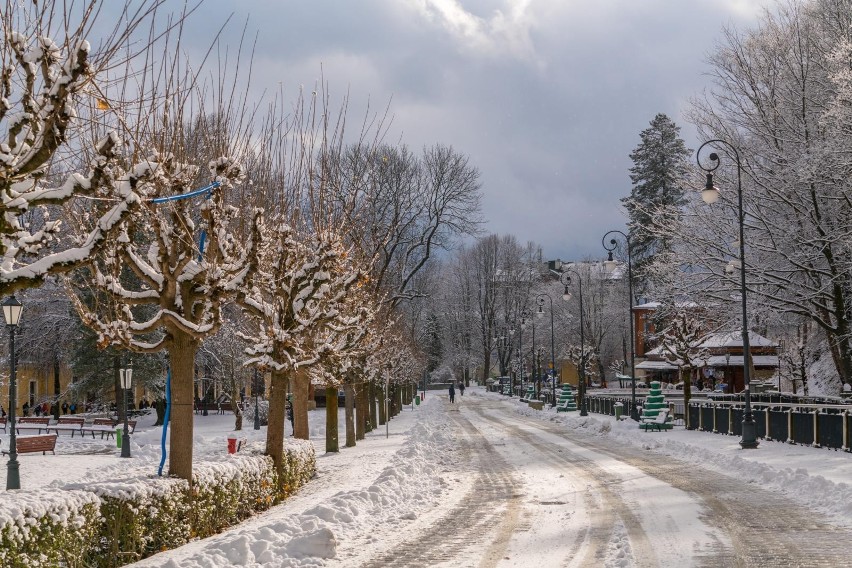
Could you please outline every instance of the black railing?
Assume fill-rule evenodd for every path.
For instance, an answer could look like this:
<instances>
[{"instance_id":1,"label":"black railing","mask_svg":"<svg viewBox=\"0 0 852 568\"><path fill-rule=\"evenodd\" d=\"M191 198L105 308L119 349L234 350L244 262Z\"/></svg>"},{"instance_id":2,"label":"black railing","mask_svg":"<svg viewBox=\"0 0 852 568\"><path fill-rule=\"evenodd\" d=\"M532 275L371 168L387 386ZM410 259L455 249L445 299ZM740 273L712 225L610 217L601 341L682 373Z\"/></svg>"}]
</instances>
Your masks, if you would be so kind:
<instances>
[{"instance_id":1,"label":"black railing","mask_svg":"<svg viewBox=\"0 0 852 568\"><path fill-rule=\"evenodd\" d=\"M827 404L783 403L764 401L754 401L755 396L752 400L752 408L758 437L768 440L852 451L852 404ZM688 429L698 430L738 436L742 436L743 402L734 394L730 400L706 399L692 400L686 410ZM630 398L619 395L608 395L596 394L589 396L588 409L592 412L609 415L615 415L615 404L620 401L624 407L623 416L630 416ZM672 404L683 404L683 400L673 401ZM638 406L642 405L643 399L637 399Z\"/></svg>"},{"instance_id":2,"label":"black railing","mask_svg":"<svg viewBox=\"0 0 852 568\"><path fill-rule=\"evenodd\" d=\"M753 411L758 437L770 440L852 451L852 405L819 405L754 403ZM688 411L690 429L740 436L742 431L743 410L742 404L737 402L690 402Z\"/></svg>"}]
</instances>

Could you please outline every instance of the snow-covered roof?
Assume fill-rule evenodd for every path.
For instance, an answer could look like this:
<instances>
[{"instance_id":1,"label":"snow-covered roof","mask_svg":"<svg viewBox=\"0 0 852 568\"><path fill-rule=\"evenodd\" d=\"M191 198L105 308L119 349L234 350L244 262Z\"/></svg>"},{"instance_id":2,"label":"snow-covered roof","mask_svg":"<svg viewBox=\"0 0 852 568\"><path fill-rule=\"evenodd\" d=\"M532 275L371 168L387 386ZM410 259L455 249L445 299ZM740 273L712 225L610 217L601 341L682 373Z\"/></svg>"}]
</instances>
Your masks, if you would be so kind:
<instances>
[{"instance_id":1,"label":"snow-covered roof","mask_svg":"<svg viewBox=\"0 0 852 568\"><path fill-rule=\"evenodd\" d=\"M636 364L636 369L655 370L677 370L679 365L665 361L647 360L640 363Z\"/></svg>"},{"instance_id":2,"label":"snow-covered roof","mask_svg":"<svg viewBox=\"0 0 852 568\"><path fill-rule=\"evenodd\" d=\"M742 336L740 331L727 332L712 334L706 337L699 347L704 348L742 347ZM749 335L749 342L751 347L777 347L778 343L760 335L750 330Z\"/></svg>"},{"instance_id":3,"label":"snow-covered roof","mask_svg":"<svg viewBox=\"0 0 852 568\"><path fill-rule=\"evenodd\" d=\"M744 358L742 355L731 356L728 360L724 355L719 355L708 358L706 366L711 367L723 367L727 366L738 367L742 367ZM774 355L752 355L753 363L755 367L779 367L779 357Z\"/></svg>"}]
</instances>

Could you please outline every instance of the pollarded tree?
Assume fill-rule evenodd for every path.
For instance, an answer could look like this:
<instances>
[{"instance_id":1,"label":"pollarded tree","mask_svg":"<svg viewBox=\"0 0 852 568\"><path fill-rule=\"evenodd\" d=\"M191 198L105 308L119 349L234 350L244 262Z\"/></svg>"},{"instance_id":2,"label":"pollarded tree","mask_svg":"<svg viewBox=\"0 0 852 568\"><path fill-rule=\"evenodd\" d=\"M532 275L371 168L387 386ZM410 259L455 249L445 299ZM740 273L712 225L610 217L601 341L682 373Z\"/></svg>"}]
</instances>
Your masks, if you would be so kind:
<instances>
[{"instance_id":1,"label":"pollarded tree","mask_svg":"<svg viewBox=\"0 0 852 568\"><path fill-rule=\"evenodd\" d=\"M112 32L101 40L94 53L87 39L96 27L101 1L93 0L57 10L48 2L8 2L0 18L3 40L0 44L0 219L0 295L40 285L46 274L67 271L84 263L108 237L115 226L137 199L134 188L144 181L145 171L123 170L118 163L119 138L113 131L100 137L89 160L80 159L79 153L90 145L75 127L75 119L85 104L107 81L105 76L116 60L129 61L151 45L146 41L129 42L140 24L150 20L161 1L146 0L133 7L126 3ZM55 217L61 206L80 197L95 198L87 204L87 215L94 220L89 231L74 242L62 230L61 219ZM64 176L64 182L51 183Z\"/></svg>"},{"instance_id":2,"label":"pollarded tree","mask_svg":"<svg viewBox=\"0 0 852 568\"><path fill-rule=\"evenodd\" d=\"M630 251L634 269L640 282L647 277L644 269L657 255L671 249L670 239L666 238L664 233L648 230L653 225L664 227L675 221L680 207L684 204L685 183L689 172L688 159L691 153L679 135L680 128L665 114L659 113L650 123L650 127L640 133L641 142L629 155L634 164L629 171L633 186L630 197L621 199L629 217L628 226L632 251Z\"/></svg>"},{"instance_id":3,"label":"pollarded tree","mask_svg":"<svg viewBox=\"0 0 852 568\"><path fill-rule=\"evenodd\" d=\"M254 269L254 247L257 229L245 244L230 233L239 212L225 203L224 194L241 180L242 170L233 160L223 158L210 161L208 178L214 182L202 204L193 199L175 200L160 204L153 200L187 195L201 184L198 168L177 162L172 156L152 156L148 165L154 177L143 189L144 204L119 224L122 231L89 266L92 285L99 294L75 293L75 303L83 321L98 333L100 345L118 345L136 352L168 351L172 374L171 395L172 401L169 472L184 479L192 479L193 389L195 356L203 339L216 333L221 324L223 304L245 286ZM259 213L255 211L255 227L259 225Z\"/></svg>"},{"instance_id":4,"label":"pollarded tree","mask_svg":"<svg viewBox=\"0 0 852 568\"><path fill-rule=\"evenodd\" d=\"M251 344L247 351L250 356L246 363L257 365L271 373L269 401L270 409L266 451L280 469L282 461L286 395L288 383L292 380L293 400L294 434L297 438L308 439L308 397L310 378L307 369L319 362L328 346L319 341L322 328L344 327L352 324L344 307L350 289L362 282L364 274L336 232L327 231L301 235L283 221L275 220L267 226L259 227L258 231L262 238L258 248L258 272L250 287L239 290L238 303L253 316L256 327L243 335Z\"/></svg>"}]
</instances>

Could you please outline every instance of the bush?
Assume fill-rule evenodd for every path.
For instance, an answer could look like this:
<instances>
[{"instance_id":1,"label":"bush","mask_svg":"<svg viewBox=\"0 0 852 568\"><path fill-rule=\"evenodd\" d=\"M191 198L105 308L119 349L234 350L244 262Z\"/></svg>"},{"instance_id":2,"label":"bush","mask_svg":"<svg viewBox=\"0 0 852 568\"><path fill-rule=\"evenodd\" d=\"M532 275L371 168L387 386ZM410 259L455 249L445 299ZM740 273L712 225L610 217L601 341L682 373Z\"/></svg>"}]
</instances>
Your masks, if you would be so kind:
<instances>
[{"instance_id":1,"label":"bush","mask_svg":"<svg viewBox=\"0 0 852 568\"><path fill-rule=\"evenodd\" d=\"M26 568L34 566L56 566L62 564L71 568L84 566L83 557L95 539L101 522L98 497L86 491L61 491L53 489L39 489L3 493L0 497L0 565L11 568Z\"/></svg>"},{"instance_id":2,"label":"bush","mask_svg":"<svg viewBox=\"0 0 852 568\"><path fill-rule=\"evenodd\" d=\"M316 460L312 443L300 440L286 443L281 494L276 492L277 482L271 457L257 455L233 455L222 461L197 463L194 467L193 486L181 479L165 477L138 477L126 480L68 484L63 487L0 493L0 566L14 568L64 565L70 568L88 566L113 567L182 545L193 539L210 536L272 506L307 482L315 473Z\"/></svg>"}]
</instances>

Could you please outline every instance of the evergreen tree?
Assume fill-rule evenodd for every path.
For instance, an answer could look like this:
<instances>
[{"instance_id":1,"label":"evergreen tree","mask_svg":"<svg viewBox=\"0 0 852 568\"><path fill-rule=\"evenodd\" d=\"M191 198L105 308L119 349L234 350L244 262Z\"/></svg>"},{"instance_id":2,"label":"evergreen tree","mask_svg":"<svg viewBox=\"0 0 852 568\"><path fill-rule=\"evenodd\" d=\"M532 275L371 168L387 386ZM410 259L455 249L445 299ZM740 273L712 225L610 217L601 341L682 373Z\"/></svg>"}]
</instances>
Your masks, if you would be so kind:
<instances>
[{"instance_id":1,"label":"evergreen tree","mask_svg":"<svg viewBox=\"0 0 852 568\"><path fill-rule=\"evenodd\" d=\"M631 257L640 292L653 285L645 269L657 256L671 251L671 241L665 236L665 231L652 231L652 226L664 227L676 222L681 208L685 203L684 181L688 171L688 158L692 152L679 136L680 128L664 114L660 113L650 123L650 127L640 133L641 142L630 155L634 165L630 170L630 177L633 186L629 197L621 199L628 213L628 227L631 243Z\"/></svg>"}]
</instances>

